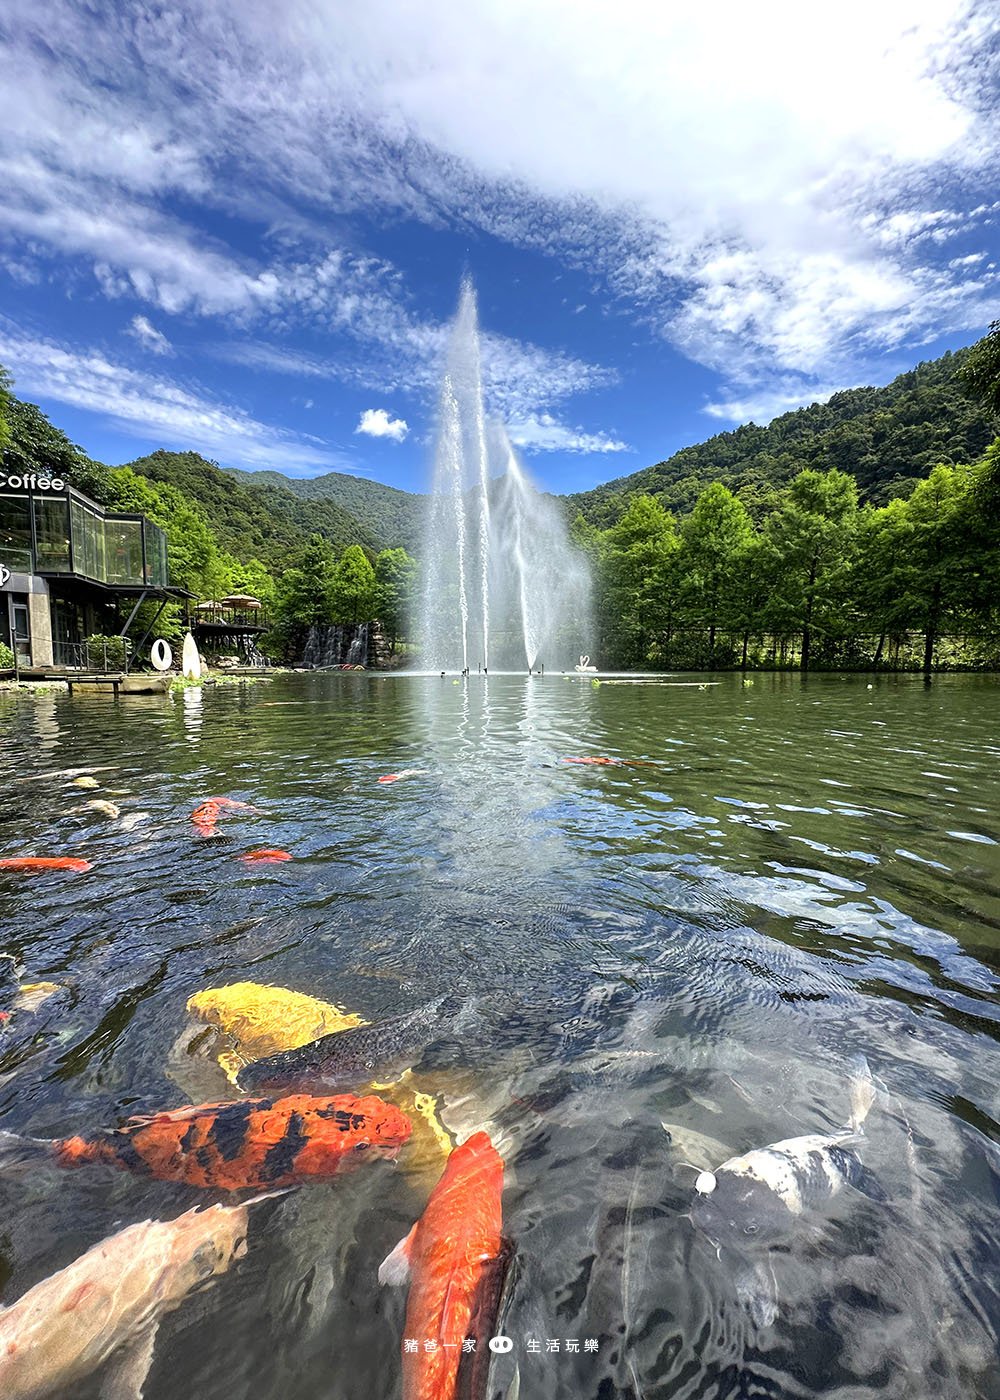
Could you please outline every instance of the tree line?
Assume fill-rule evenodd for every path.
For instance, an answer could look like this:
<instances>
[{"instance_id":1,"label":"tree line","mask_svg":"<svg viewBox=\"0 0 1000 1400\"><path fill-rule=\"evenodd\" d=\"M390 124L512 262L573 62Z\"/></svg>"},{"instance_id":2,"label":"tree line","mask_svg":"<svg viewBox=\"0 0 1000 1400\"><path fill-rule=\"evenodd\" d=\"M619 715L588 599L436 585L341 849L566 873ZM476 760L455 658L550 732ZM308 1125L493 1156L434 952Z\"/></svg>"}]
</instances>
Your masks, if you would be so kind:
<instances>
[{"instance_id":1,"label":"tree line","mask_svg":"<svg viewBox=\"0 0 1000 1400\"><path fill-rule=\"evenodd\" d=\"M892 497L882 504L860 499L857 475L836 467L805 467L780 484L751 480L741 491L717 480L699 490L688 513L678 519L668 507L670 493L647 491L601 498L600 512L578 512L570 536L592 565L596 642L587 641L604 666L698 668L765 666L837 667L967 665L1000 668L1000 442L999 438L972 465L939 462L926 476L895 481ZM86 456L37 407L14 397L10 379L0 367L0 447L7 470L44 472L67 479L111 510L142 512L166 531L171 581L206 600L242 592L259 598L271 614L272 630L264 644L269 653L295 659L310 626L379 620L390 649L413 640L411 619L419 589L419 563L405 551L313 533L305 541L270 536L242 498L243 487L226 481L226 538L240 553L224 548L206 507L218 492L218 468L193 454L151 454L160 476L183 470L197 488L197 499L172 482L122 467L110 468ZM961 422L996 422L1000 415L1000 325L998 321L950 374L976 404ZM172 604L158 624L165 636L177 635L182 624L181 607ZM257 541L266 559L252 552Z\"/></svg>"},{"instance_id":2,"label":"tree line","mask_svg":"<svg viewBox=\"0 0 1000 1400\"><path fill-rule=\"evenodd\" d=\"M1000 441L997 437L975 464L937 463L926 477L910 482L883 506L860 501L857 477L833 467L801 469L784 489L769 491L756 520L742 498L718 481L700 492L689 514L679 522L658 497L648 493L632 494L616 522L603 530L578 513L572 531L574 542L590 556L595 583L595 609L602 665L629 667L733 667L791 665L834 668L968 666L1000 669ZM957 378L995 429L1000 413L1000 322L993 323L987 336L963 356Z\"/></svg>"},{"instance_id":3,"label":"tree line","mask_svg":"<svg viewBox=\"0 0 1000 1400\"><path fill-rule=\"evenodd\" d=\"M602 666L704 668L789 665L843 668L956 664L1000 667L1000 532L986 507L984 485L989 473L1000 471L1000 444L992 445L979 467L939 465L905 497L881 507L860 504L855 479L836 469L802 471L776 499L761 525L756 527L744 503L720 482L702 492L689 516L680 522L652 495L634 495L617 524L601 532L578 517L572 536L591 558L595 584L595 608Z\"/></svg>"}]
</instances>

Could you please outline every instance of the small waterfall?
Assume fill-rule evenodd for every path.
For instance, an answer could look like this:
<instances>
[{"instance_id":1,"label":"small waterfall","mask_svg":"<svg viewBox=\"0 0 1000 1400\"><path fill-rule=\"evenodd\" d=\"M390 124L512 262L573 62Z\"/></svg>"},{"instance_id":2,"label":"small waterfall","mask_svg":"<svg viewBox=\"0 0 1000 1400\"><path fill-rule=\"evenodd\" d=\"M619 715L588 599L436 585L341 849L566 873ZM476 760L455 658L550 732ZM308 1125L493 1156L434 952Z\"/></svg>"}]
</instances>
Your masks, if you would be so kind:
<instances>
[{"instance_id":1,"label":"small waterfall","mask_svg":"<svg viewBox=\"0 0 1000 1400\"><path fill-rule=\"evenodd\" d=\"M308 669L320 669L348 664L367 666L369 657L369 623L355 624L330 624L314 625L309 628L300 665Z\"/></svg>"},{"instance_id":2,"label":"small waterfall","mask_svg":"<svg viewBox=\"0 0 1000 1400\"><path fill-rule=\"evenodd\" d=\"M593 643L589 631L590 580L585 560L570 546L562 516L553 500L540 494L522 465L502 424L487 421L484 408L475 292L466 279L449 340L441 389L432 496L427 518L425 584L417 632L422 644L422 665L434 670L486 667L532 670L542 660L551 668L572 666L580 651Z\"/></svg>"}]
</instances>

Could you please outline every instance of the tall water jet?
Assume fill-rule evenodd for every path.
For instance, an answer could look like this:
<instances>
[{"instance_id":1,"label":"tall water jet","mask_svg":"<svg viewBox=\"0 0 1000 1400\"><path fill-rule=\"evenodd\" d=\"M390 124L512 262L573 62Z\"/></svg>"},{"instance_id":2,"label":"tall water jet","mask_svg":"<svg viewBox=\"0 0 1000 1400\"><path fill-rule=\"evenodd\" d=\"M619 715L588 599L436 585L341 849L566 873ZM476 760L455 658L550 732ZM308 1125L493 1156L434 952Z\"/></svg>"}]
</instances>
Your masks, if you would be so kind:
<instances>
[{"instance_id":1,"label":"tall water jet","mask_svg":"<svg viewBox=\"0 0 1000 1400\"><path fill-rule=\"evenodd\" d=\"M543 662L552 667L567 667L588 644L590 582L585 560L571 545L556 502L538 492L517 456L503 424L487 420L484 408L475 292L465 280L449 339L440 396L433 485L424 551L426 571L418 629L422 665L430 669L533 669Z\"/></svg>"}]
</instances>

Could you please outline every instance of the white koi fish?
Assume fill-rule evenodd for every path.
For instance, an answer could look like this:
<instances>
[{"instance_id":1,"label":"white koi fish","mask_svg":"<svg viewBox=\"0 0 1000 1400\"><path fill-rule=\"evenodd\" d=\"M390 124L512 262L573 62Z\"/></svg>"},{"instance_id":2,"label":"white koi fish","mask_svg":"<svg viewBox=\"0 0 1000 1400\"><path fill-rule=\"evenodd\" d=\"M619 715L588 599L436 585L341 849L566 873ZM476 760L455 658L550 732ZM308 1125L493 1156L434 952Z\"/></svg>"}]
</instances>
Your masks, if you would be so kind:
<instances>
[{"instance_id":1,"label":"white koi fish","mask_svg":"<svg viewBox=\"0 0 1000 1400\"><path fill-rule=\"evenodd\" d=\"M142 1221L98 1243L65 1268L35 1285L15 1303L0 1310L0 1394L7 1400L38 1400L51 1395L62 1395L103 1366L105 1393L118 1400L140 1400L152 1359L156 1333L162 1315L177 1308L191 1290L225 1272L234 1258L246 1253L247 1203L232 1208L219 1205L188 1211L172 1221Z\"/></svg>"}]
</instances>

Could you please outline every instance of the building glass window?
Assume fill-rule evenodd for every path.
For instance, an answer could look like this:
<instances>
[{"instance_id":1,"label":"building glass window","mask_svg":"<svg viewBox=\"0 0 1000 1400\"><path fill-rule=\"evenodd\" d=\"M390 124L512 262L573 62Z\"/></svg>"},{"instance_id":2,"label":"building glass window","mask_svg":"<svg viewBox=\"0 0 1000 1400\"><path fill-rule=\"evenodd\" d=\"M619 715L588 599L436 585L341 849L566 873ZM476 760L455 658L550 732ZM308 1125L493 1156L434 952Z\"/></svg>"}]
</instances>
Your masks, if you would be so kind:
<instances>
[{"instance_id":1,"label":"building glass window","mask_svg":"<svg viewBox=\"0 0 1000 1400\"><path fill-rule=\"evenodd\" d=\"M11 571L32 573L31 532L28 497L16 497L0 495L0 559Z\"/></svg>"},{"instance_id":2,"label":"building glass window","mask_svg":"<svg viewBox=\"0 0 1000 1400\"><path fill-rule=\"evenodd\" d=\"M69 520L69 504L65 499L37 497L33 502L36 537L36 572L69 572L71 568Z\"/></svg>"},{"instance_id":3,"label":"building glass window","mask_svg":"<svg viewBox=\"0 0 1000 1400\"><path fill-rule=\"evenodd\" d=\"M106 581L106 529L104 515L74 499L72 503L73 547L73 571L102 582Z\"/></svg>"},{"instance_id":4,"label":"building glass window","mask_svg":"<svg viewBox=\"0 0 1000 1400\"><path fill-rule=\"evenodd\" d=\"M147 572L147 580L150 584L161 587L168 586L167 540L164 531L147 520L144 520Z\"/></svg>"},{"instance_id":5,"label":"building glass window","mask_svg":"<svg viewBox=\"0 0 1000 1400\"><path fill-rule=\"evenodd\" d=\"M140 585L144 584L142 550L142 520L109 519L106 523L107 563L108 583L123 585Z\"/></svg>"}]
</instances>

